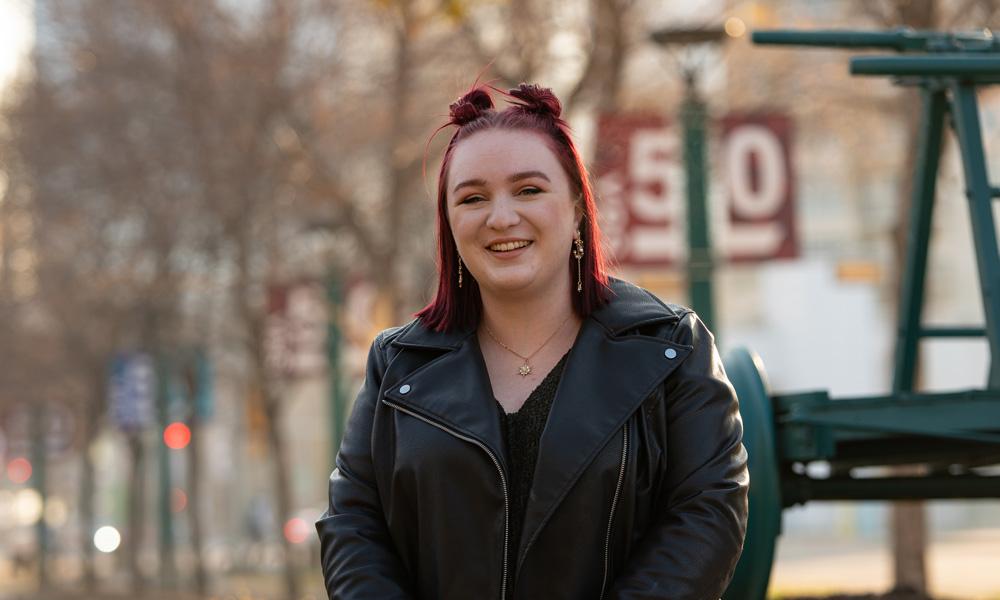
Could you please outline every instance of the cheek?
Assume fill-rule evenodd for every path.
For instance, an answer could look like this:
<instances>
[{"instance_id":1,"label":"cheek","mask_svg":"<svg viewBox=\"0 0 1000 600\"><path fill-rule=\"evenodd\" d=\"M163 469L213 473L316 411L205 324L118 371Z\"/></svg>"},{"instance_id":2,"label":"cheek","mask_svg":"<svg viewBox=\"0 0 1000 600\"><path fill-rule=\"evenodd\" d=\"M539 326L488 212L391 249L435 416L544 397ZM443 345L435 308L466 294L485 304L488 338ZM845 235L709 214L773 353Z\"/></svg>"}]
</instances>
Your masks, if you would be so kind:
<instances>
[{"instance_id":1,"label":"cheek","mask_svg":"<svg viewBox=\"0 0 1000 600\"><path fill-rule=\"evenodd\" d=\"M470 220L467 215L457 214L453 212L449 214L449 226L453 237L457 245L461 246L466 242L470 232Z\"/></svg>"}]
</instances>

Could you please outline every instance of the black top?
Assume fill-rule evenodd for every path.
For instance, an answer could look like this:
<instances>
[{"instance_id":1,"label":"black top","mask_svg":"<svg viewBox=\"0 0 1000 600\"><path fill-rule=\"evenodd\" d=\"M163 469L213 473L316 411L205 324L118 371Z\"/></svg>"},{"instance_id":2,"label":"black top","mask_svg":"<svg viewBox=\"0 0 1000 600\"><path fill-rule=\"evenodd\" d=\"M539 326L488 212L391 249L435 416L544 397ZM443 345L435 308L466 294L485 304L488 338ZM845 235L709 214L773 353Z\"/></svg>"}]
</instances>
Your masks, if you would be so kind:
<instances>
[{"instance_id":1,"label":"black top","mask_svg":"<svg viewBox=\"0 0 1000 600\"><path fill-rule=\"evenodd\" d=\"M568 355L567 352L532 392L518 411L513 413L506 413L502 406L497 402L501 418L501 426L509 468L509 529L507 598L513 597L513 583L517 554L520 544L524 519L539 450L540 438L545 426Z\"/></svg>"}]
</instances>

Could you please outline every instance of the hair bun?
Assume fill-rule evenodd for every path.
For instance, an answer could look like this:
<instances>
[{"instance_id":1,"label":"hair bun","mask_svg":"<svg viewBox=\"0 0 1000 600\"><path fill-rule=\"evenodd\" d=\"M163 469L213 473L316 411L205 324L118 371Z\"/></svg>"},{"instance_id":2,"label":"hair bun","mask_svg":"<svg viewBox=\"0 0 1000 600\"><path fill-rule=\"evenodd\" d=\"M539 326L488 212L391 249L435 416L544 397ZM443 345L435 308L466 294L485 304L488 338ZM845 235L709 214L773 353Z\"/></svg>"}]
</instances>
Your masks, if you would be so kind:
<instances>
[{"instance_id":1,"label":"hair bun","mask_svg":"<svg viewBox=\"0 0 1000 600\"><path fill-rule=\"evenodd\" d=\"M450 109L451 123L460 126L475 120L482 116L484 112L493 108L493 102L491 96L485 89L480 87L472 90L465 94L458 100L450 105Z\"/></svg>"},{"instance_id":2,"label":"hair bun","mask_svg":"<svg viewBox=\"0 0 1000 600\"><path fill-rule=\"evenodd\" d=\"M559 118L561 111L561 103L550 88L543 88L535 84L531 84L521 83L518 88L511 89L508 93L512 97L518 100L518 104L526 111L553 118Z\"/></svg>"}]
</instances>

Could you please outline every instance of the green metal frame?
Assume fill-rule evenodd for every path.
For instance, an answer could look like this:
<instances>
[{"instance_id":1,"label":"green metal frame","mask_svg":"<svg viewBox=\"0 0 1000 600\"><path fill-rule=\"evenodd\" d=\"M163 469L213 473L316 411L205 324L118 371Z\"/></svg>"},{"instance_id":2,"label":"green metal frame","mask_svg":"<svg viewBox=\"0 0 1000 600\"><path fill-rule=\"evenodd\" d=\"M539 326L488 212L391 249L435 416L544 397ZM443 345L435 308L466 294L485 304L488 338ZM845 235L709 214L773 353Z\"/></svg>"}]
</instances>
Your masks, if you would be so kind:
<instances>
[{"instance_id":1,"label":"green metal frame","mask_svg":"<svg viewBox=\"0 0 1000 600\"><path fill-rule=\"evenodd\" d=\"M740 410L744 426L744 444L748 451L748 465L751 476L748 503L749 512L746 536L742 554L733 578L723 596L723 600L742 600L763 598L767 590L776 541L781 529L781 484L779 472L774 419L766 377L759 357L748 349L738 348L729 352L724 359L725 369L740 401Z\"/></svg>"},{"instance_id":2,"label":"green metal frame","mask_svg":"<svg viewBox=\"0 0 1000 600\"><path fill-rule=\"evenodd\" d=\"M976 95L978 86L1000 84L1000 39L988 32L960 34L900 29L888 32L822 31L766 31L753 33L755 43L895 50L906 55L852 58L850 68L854 75L892 76L897 83L919 86L922 100L922 121L913 185L905 261L901 278L892 393L888 396L832 400L825 391L769 396L760 361L744 350L727 356L726 367L741 402L751 477L750 517L746 548L725 598L764 599L782 508L812 500L908 499L1000 497L1000 478L980 471L980 467L1000 464L1000 286L1000 256L991 202L1000 195L1000 188L989 184ZM928 252L938 170L946 124L953 129L962 160L985 319L984 327L922 325ZM944 337L957 338L984 337L989 345L991 363L985 389L942 394L927 394L914 392L920 340ZM926 477L895 477L886 466L918 463L926 468ZM830 477L810 478L804 465L813 461L827 461L830 466Z\"/></svg>"},{"instance_id":3,"label":"green metal frame","mask_svg":"<svg viewBox=\"0 0 1000 600\"><path fill-rule=\"evenodd\" d=\"M1000 57L966 57L966 69L955 68L963 62L961 55L930 57L891 57L876 59L853 59L852 73L869 75L900 74L921 76L923 113L912 199L912 210L900 298L897 349L893 388L894 393L912 391L914 384L919 339L926 337L954 337L985 336L988 341L992 360L988 380L989 389L1000 390L1000 339L997 328L1000 317L1000 255L992 213L991 199L1000 193L989 184L976 93L977 86L1000 81ZM921 322L934 195L945 121L949 113L962 159L985 318L985 329L950 328L934 329L922 327ZM949 76L941 76L949 69L960 74Z\"/></svg>"}]
</instances>

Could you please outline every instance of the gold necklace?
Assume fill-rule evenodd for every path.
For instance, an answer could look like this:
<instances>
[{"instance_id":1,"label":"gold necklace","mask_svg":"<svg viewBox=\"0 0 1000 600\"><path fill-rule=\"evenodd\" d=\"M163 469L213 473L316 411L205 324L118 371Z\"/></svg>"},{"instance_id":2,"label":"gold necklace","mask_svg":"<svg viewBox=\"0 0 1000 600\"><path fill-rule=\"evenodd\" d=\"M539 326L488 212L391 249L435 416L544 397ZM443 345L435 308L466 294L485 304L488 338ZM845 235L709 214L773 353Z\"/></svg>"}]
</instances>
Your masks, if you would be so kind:
<instances>
[{"instance_id":1,"label":"gold necklace","mask_svg":"<svg viewBox=\"0 0 1000 600\"><path fill-rule=\"evenodd\" d=\"M552 340L574 313L571 311L564 320L557 328L536 350L526 357L518 353L499 340L485 323L483 324L490 337L495 341L503 348L518 357L524 360L524 364L518 369L518 374L523 378L532 372L532 366L529 361L536 354Z\"/></svg>"}]
</instances>

